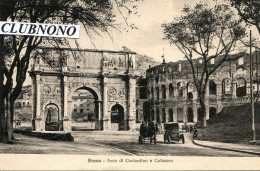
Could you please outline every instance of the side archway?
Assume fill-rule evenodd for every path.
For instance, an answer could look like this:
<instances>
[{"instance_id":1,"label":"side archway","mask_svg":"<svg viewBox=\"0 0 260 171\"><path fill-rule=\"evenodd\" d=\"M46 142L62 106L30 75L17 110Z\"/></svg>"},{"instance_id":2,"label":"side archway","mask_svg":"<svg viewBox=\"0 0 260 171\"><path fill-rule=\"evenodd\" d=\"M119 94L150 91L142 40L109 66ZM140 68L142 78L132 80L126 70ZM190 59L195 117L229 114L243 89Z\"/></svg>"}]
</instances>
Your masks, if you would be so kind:
<instances>
[{"instance_id":1,"label":"side archway","mask_svg":"<svg viewBox=\"0 0 260 171\"><path fill-rule=\"evenodd\" d=\"M45 106L44 114L45 128L46 131L61 131L62 129L62 125L60 121L61 115L60 117L60 112L59 108L56 104L52 103L50 103Z\"/></svg>"},{"instance_id":2,"label":"side archway","mask_svg":"<svg viewBox=\"0 0 260 171\"><path fill-rule=\"evenodd\" d=\"M112 106L111 109L111 124L115 125L111 127L114 127L115 129L118 128L118 130L126 130L127 128L127 126L124 119L125 117L124 110L123 106L121 106L120 104L116 104Z\"/></svg>"}]
</instances>

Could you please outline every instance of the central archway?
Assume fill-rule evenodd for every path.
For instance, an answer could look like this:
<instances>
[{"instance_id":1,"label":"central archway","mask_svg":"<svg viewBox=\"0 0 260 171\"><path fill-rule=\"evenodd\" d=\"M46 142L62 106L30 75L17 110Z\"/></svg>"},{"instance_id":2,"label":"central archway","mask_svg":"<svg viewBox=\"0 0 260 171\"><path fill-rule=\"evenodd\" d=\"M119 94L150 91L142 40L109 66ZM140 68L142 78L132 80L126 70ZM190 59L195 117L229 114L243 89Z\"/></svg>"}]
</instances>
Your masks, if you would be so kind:
<instances>
[{"instance_id":1,"label":"central archway","mask_svg":"<svg viewBox=\"0 0 260 171\"><path fill-rule=\"evenodd\" d=\"M98 129L99 112L99 108L98 97L96 93L93 89L86 87L82 87L75 90L72 96L73 108L71 116L72 120L72 130L89 130Z\"/></svg>"},{"instance_id":2,"label":"central archway","mask_svg":"<svg viewBox=\"0 0 260 171\"><path fill-rule=\"evenodd\" d=\"M120 104L116 104L112 106L111 111L111 127L115 129L122 130L126 130L126 128L124 118L124 109Z\"/></svg>"}]
</instances>

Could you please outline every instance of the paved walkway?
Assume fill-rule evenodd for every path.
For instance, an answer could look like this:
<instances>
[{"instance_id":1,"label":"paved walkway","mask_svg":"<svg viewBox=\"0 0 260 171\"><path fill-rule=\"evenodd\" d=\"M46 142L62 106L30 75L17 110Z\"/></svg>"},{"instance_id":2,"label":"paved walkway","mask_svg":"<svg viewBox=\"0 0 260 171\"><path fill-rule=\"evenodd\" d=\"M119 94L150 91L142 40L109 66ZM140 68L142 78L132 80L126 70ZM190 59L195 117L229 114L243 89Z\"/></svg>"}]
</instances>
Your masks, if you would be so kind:
<instances>
[{"instance_id":1,"label":"paved walkway","mask_svg":"<svg viewBox=\"0 0 260 171\"><path fill-rule=\"evenodd\" d=\"M231 151L242 152L251 154L255 154L260 156L260 147L259 145L255 145L237 144L231 143L213 142L209 141L193 140L193 143L200 146L212 148L219 149L227 150Z\"/></svg>"}]
</instances>

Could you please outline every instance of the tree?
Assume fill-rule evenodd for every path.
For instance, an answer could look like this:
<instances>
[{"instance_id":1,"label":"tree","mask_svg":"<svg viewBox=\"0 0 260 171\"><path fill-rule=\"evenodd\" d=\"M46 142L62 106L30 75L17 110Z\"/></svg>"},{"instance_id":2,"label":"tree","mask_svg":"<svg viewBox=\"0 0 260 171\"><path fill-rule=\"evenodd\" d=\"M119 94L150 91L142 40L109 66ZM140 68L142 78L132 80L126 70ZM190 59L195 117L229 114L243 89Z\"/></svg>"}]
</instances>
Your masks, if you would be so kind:
<instances>
[{"instance_id":1,"label":"tree","mask_svg":"<svg viewBox=\"0 0 260 171\"><path fill-rule=\"evenodd\" d=\"M87 34L91 37L95 33L100 34L100 31L110 34L110 28L115 28L115 23L114 25L115 17L114 11L116 8L125 19L125 13L129 14L133 13L133 10L138 6L134 5L130 7L128 4L139 0L0 0L0 20L3 21L21 22L42 23L51 23L54 19L60 23L65 24L76 24L81 23ZM10 142L13 137L13 129L14 103L21 91L24 82L26 78L26 74L29 67L30 58L33 58L32 54L37 47L45 43L49 43L55 46L69 46L69 42L65 39L59 38L24 36L8 36L0 35L0 112L0 142Z\"/></svg>"},{"instance_id":2,"label":"tree","mask_svg":"<svg viewBox=\"0 0 260 171\"><path fill-rule=\"evenodd\" d=\"M207 4L199 3L192 8L186 5L182 10L183 15L174 19L172 22L162 25L164 29L165 40L167 40L178 48L182 52L189 63L191 69L194 84L198 93L198 96L203 114L203 125L206 126L205 101L205 96L206 90L210 76L225 62L239 58L237 57L229 57L230 52L235 50L236 42L245 35L245 30L239 21L235 19L233 12L230 9L228 5L217 5L213 8L210 8ZM200 56L201 64L198 64L200 62L195 58ZM200 65L198 73L196 68ZM212 60L216 61L212 66Z\"/></svg>"},{"instance_id":3,"label":"tree","mask_svg":"<svg viewBox=\"0 0 260 171\"><path fill-rule=\"evenodd\" d=\"M255 25L258 30L258 31L260 35L260 1L258 0L228 0L230 1L232 6L236 8L240 17L247 23L251 25Z\"/></svg>"}]
</instances>

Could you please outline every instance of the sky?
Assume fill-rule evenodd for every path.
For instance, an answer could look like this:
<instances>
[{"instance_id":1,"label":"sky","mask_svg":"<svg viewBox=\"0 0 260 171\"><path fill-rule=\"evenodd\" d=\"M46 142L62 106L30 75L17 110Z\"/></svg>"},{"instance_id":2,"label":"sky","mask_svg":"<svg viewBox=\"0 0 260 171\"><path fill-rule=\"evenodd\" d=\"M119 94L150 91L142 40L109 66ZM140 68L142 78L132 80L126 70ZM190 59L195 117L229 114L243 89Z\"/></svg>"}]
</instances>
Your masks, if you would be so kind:
<instances>
[{"instance_id":1,"label":"sky","mask_svg":"<svg viewBox=\"0 0 260 171\"><path fill-rule=\"evenodd\" d=\"M164 23L167 23L173 20L173 18L181 15L181 11L185 3L193 6L201 0L145 0L138 3L138 15L133 15L128 18L129 22L134 24L138 29L128 30L122 29L120 32L115 30L112 31L113 41L106 34L102 35L102 38L97 35L95 39L92 44L82 29L79 41L81 48L99 49L114 50L122 50L122 46L125 46L139 54L146 55L153 58L157 61L162 61L163 52L167 63L168 62L183 59L183 54L179 52L177 48L169 45L168 41L163 40L163 28L160 26ZM120 17L117 17L117 23L122 24L122 26L125 26L123 18L119 14L116 10L116 14ZM211 3L210 0L206 0L206 2Z\"/></svg>"},{"instance_id":2,"label":"sky","mask_svg":"<svg viewBox=\"0 0 260 171\"><path fill-rule=\"evenodd\" d=\"M201 2L202 0L143 0L137 3L138 7L138 15L133 15L128 18L128 22L135 24L137 27L137 29L129 30L122 29L120 31L112 30L112 34L113 40L106 35L107 34L102 34L103 37L97 36L91 41L86 35L82 29L79 40L81 48L113 50L117 51L122 50L122 46L125 46L139 54L146 55L153 58L157 61L162 62L162 55L164 54L166 62L173 62L184 59L184 55L173 45L170 45L168 41L163 40L163 29L161 26L162 24L171 22L173 18L181 15L181 12L185 4L193 6L197 3ZM115 14L118 16L116 23L121 24L121 28L125 27L124 21L122 17L120 17L119 12L115 10ZM211 6L215 5L216 1L210 0L203 0L205 2ZM255 33L259 36L257 30L253 29ZM221 3L221 0L219 0L216 2Z\"/></svg>"}]
</instances>

